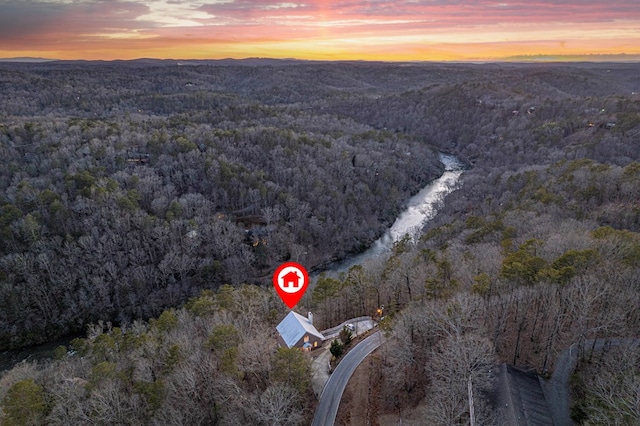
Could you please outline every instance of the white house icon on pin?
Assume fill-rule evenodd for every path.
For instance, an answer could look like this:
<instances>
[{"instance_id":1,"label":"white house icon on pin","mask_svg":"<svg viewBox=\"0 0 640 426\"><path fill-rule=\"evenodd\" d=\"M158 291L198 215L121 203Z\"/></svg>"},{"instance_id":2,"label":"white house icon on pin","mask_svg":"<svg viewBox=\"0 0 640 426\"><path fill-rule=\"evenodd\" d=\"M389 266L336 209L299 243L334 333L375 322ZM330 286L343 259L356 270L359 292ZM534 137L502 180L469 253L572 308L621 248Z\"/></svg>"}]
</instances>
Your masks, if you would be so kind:
<instances>
[{"instance_id":1,"label":"white house icon on pin","mask_svg":"<svg viewBox=\"0 0 640 426\"><path fill-rule=\"evenodd\" d=\"M295 288L299 287L300 283L300 278L298 274L295 272L291 271L283 276L282 275L283 284L282 288L291 288L292 286Z\"/></svg>"}]
</instances>

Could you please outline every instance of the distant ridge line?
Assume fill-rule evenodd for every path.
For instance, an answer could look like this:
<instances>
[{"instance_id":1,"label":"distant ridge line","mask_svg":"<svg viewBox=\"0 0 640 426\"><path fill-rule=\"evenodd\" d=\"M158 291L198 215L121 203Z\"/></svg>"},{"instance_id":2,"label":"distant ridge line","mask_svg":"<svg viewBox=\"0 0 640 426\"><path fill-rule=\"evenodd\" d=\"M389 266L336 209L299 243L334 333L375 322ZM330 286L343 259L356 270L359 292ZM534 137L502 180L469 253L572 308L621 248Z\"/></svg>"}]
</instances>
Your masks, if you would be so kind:
<instances>
[{"instance_id":1,"label":"distant ridge line","mask_svg":"<svg viewBox=\"0 0 640 426\"><path fill-rule=\"evenodd\" d=\"M49 62L58 61L58 59L54 59L38 57L13 57L9 58L0 58L0 62L15 62L34 63Z\"/></svg>"},{"instance_id":2,"label":"distant ridge line","mask_svg":"<svg viewBox=\"0 0 640 426\"><path fill-rule=\"evenodd\" d=\"M40 64L53 62L57 64L86 64L90 65L111 64L125 64L143 66L199 66L203 65L226 66L265 66L315 65L322 64L370 64L411 66L432 64L470 64L474 65L493 64L517 64L558 63L574 64L587 63L640 63L640 55L632 54L592 54L590 55L521 55L497 58L482 58L448 61L411 60L401 61L367 60L322 60L287 58L250 57L246 58L193 59L157 58L111 59L57 59L37 57L20 57L0 58L0 63L27 63Z\"/></svg>"}]
</instances>

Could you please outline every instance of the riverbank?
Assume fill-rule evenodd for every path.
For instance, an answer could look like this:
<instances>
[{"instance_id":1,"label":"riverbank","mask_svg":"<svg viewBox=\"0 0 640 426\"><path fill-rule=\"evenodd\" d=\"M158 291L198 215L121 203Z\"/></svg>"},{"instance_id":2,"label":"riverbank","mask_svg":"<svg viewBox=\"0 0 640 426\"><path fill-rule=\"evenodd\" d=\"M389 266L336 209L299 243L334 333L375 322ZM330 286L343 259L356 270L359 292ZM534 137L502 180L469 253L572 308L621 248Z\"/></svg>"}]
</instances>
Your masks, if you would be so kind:
<instances>
[{"instance_id":1,"label":"riverbank","mask_svg":"<svg viewBox=\"0 0 640 426\"><path fill-rule=\"evenodd\" d=\"M11 369L14 366L21 362L30 361L28 362L41 361L54 358L54 351L60 346L68 347L72 340L85 337L84 335L76 334L77 335L66 336L51 342L26 347L18 349L0 352L0 372Z\"/></svg>"},{"instance_id":2,"label":"riverbank","mask_svg":"<svg viewBox=\"0 0 640 426\"><path fill-rule=\"evenodd\" d=\"M434 217L437 213L438 204L443 200L446 195L456 189L460 177L467 166L453 156L440 153L440 161L445 165L445 171L440 177L432 181L406 202L405 209L396 219L392 226L366 250L349 258L328 265L323 272L333 276L346 272L353 266L387 254L391 251L393 244L408 234L412 238L418 237L426 222ZM316 272L311 275L312 287L321 272Z\"/></svg>"}]
</instances>

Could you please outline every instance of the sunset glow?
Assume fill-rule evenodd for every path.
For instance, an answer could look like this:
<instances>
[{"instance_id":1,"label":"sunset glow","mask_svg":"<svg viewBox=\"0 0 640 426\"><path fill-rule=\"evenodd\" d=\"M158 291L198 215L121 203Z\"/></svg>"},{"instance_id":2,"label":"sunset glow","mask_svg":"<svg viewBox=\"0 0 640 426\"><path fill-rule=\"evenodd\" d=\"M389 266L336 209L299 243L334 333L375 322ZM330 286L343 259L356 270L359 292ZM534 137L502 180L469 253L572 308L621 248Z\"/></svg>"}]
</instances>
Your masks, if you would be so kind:
<instances>
[{"instance_id":1,"label":"sunset glow","mask_svg":"<svg viewBox=\"0 0 640 426\"><path fill-rule=\"evenodd\" d=\"M41 57L61 59L95 59L180 58L206 59L259 57L315 59L414 60L485 60L532 56L566 57L580 55L640 54L640 9L637 0L492 1L446 0L348 0L339 2L326 0L220 0L198 1L148 0L0 0L0 57Z\"/></svg>"}]
</instances>

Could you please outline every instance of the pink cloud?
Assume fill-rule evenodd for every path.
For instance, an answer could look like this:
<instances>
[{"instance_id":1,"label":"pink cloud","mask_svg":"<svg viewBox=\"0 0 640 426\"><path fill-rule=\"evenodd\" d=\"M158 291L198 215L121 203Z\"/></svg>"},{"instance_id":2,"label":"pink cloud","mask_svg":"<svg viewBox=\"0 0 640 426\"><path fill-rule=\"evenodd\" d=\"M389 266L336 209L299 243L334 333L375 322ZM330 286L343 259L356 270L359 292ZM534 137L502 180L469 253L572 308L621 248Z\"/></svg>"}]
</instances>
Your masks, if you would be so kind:
<instances>
[{"instance_id":1,"label":"pink cloud","mask_svg":"<svg viewBox=\"0 0 640 426\"><path fill-rule=\"evenodd\" d=\"M419 17L451 25L462 24L484 25L510 21L512 19L519 21L547 23L551 21L559 21L567 23L605 21L617 19L640 19L640 9L637 2L625 0L608 2L600 1L583 2L533 1L511 1L507 0L503 2L497 1L412 1L396 2L392 1L374 2L347 2L334 6L332 11L343 16L347 15L382 19Z\"/></svg>"},{"instance_id":2,"label":"pink cloud","mask_svg":"<svg viewBox=\"0 0 640 426\"><path fill-rule=\"evenodd\" d=\"M626 31L615 36L633 46L634 36L631 29L640 27L640 9L636 0L597 1L593 0L398 0L232 0L213 3L204 1L150 0L87 0L68 2L52 0L6 0L0 7L0 55L8 51L43 51L50 50L74 52L112 52L116 49L140 50L139 56L145 56L144 48L156 47L159 52L163 45L174 47L182 44L191 48L224 44L298 42L324 40L338 45L341 39L363 48L383 38L413 39L405 43L417 51L428 50L434 45L445 43L448 36L455 45L486 43L491 45L511 40L522 42L522 31L529 31L532 37L543 37L525 41L541 46L553 39L585 39L599 31L596 46L604 45L603 36L617 29ZM640 36L634 37L640 47Z\"/></svg>"}]
</instances>

